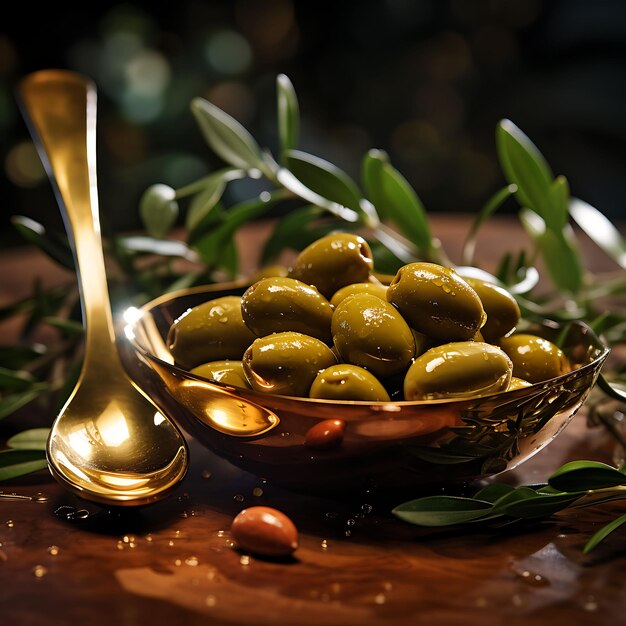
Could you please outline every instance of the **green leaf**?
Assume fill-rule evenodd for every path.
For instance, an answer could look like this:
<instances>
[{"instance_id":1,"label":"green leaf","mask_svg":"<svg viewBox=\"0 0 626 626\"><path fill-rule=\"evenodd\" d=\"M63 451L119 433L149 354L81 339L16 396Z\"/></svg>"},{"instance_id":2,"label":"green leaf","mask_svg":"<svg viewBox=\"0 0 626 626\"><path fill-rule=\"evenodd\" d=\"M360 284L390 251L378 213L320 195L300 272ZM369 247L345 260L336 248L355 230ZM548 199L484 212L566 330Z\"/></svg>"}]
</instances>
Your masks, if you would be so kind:
<instances>
[{"instance_id":1,"label":"green leaf","mask_svg":"<svg viewBox=\"0 0 626 626\"><path fill-rule=\"evenodd\" d=\"M623 268L626 269L626 240L617 229L604 214L594 207L580 199L574 198L569 202L569 212L580 228L607 254Z\"/></svg>"},{"instance_id":2,"label":"green leaf","mask_svg":"<svg viewBox=\"0 0 626 626\"><path fill-rule=\"evenodd\" d=\"M553 175L546 161L538 149L526 135L510 120L504 119L498 124L496 132L496 141L499 159L506 179L509 183L517 185L517 190L516 194L521 204L533 210L541 216L551 228L562 228L563 224L562 217L552 207L551 188L553 181Z\"/></svg>"},{"instance_id":3,"label":"green leaf","mask_svg":"<svg viewBox=\"0 0 626 626\"><path fill-rule=\"evenodd\" d=\"M520 220L531 237L536 241L549 274L556 287L563 291L575 294L579 292L582 285L583 272L581 259L571 229L567 228L557 231L546 228L546 224L539 215L528 209L522 209L519 214Z\"/></svg>"},{"instance_id":4,"label":"green leaf","mask_svg":"<svg viewBox=\"0 0 626 626\"><path fill-rule=\"evenodd\" d=\"M36 383L25 391L12 394L3 397L0 401L0 419L8 416L29 403L39 396L44 391L48 389L48 385L45 383Z\"/></svg>"},{"instance_id":5,"label":"green leaf","mask_svg":"<svg viewBox=\"0 0 626 626\"><path fill-rule=\"evenodd\" d=\"M433 245L431 232L426 213L421 201L406 179L388 162L387 156L383 151L371 150L364 157L362 168L363 183L368 197L374 204L381 218L393 221L403 235L413 243L426 258L430 255Z\"/></svg>"},{"instance_id":6,"label":"green leaf","mask_svg":"<svg viewBox=\"0 0 626 626\"><path fill-rule=\"evenodd\" d=\"M266 265L272 261L286 248L299 251L337 226L335 225L326 225L315 228L311 227L312 222L320 216L321 210L314 206L305 206L291 211L279 220L265 244L261 257L261 264Z\"/></svg>"},{"instance_id":7,"label":"green leaf","mask_svg":"<svg viewBox=\"0 0 626 626\"><path fill-rule=\"evenodd\" d=\"M532 497L528 497L514 501L498 508L502 514L523 519L531 519L541 517L548 517L565 508L584 495L584 492L579 492L552 494L545 494L538 493Z\"/></svg>"},{"instance_id":8,"label":"green leaf","mask_svg":"<svg viewBox=\"0 0 626 626\"><path fill-rule=\"evenodd\" d=\"M176 199L176 192L172 187L162 184L156 184L147 188L142 195L139 204L139 210L141 218L148 232L152 237L159 238L163 238L169 231L175 223L177 219L179 211L179 207Z\"/></svg>"},{"instance_id":9,"label":"green leaf","mask_svg":"<svg viewBox=\"0 0 626 626\"><path fill-rule=\"evenodd\" d=\"M473 498L484 501L494 503L501 498L512 492L516 489L514 486L504 483L494 483L483 488L474 494Z\"/></svg>"},{"instance_id":10,"label":"green leaf","mask_svg":"<svg viewBox=\"0 0 626 626\"><path fill-rule=\"evenodd\" d=\"M606 488L626 484L626 476L616 469L609 465L600 462L583 460L570 462L565 464L558 469L548 480L549 485L562 491L576 491Z\"/></svg>"},{"instance_id":11,"label":"green leaf","mask_svg":"<svg viewBox=\"0 0 626 626\"><path fill-rule=\"evenodd\" d=\"M299 181L315 193L331 201L352 209L357 212L361 212L360 202L361 194L353 180L342 170L326 160L304 152L289 149L285 156L286 166Z\"/></svg>"},{"instance_id":12,"label":"green leaf","mask_svg":"<svg viewBox=\"0 0 626 626\"><path fill-rule=\"evenodd\" d=\"M0 346L0 367L19 369L23 367L28 363L42 356L46 351L46 347L41 344L36 344L29 346Z\"/></svg>"},{"instance_id":13,"label":"green leaf","mask_svg":"<svg viewBox=\"0 0 626 626\"><path fill-rule=\"evenodd\" d=\"M151 237L137 235L133 236L120 236L115 238L116 245L126 253L155 255L165 257L178 257L193 261L197 260L196 256L191 250L188 245L181 241L175 240L168 240L158 239Z\"/></svg>"},{"instance_id":14,"label":"green leaf","mask_svg":"<svg viewBox=\"0 0 626 626\"><path fill-rule=\"evenodd\" d=\"M31 387L34 382L33 376L28 372L0 367L0 390L23 391Z\"/></svg>"},{"instance_id":15,"label":"green leaf","mask_svg":"<svg viewBox=\"0 0 626 626\"><path fill-rule=\"evenodd\" d=\"M50 428L35 428L23 431L13 436L7 442L7 446L12 449L33 450L38 450L45 451L48 437L50 432Z\"/></svg>"},{"instance_id":16,"label":"green leaf","mask_svg":"<svg viewBox=\"0 0 626 626\"><path fill-rule=\"evenodd\" d=\"M236 167L245 169L256 168L263 172L267 172L267 166L263 158L260 147L247 130L235 119L203 98L194 98L191 103L191 109L207 142L214 152L226 162Z\"/></svg>"},{"instance_id":17,"label":"green leaf","mask_svg":"<svg viewBox=\"0 0 626 626\"><path fill-rule=\"evenodd\" d=\"M586 544L583 549L583 553L587 554L591 551L610 534L621 526L626 522L626 513L611 522L605 526L593 535Z\"/></svg>"},{"instance_id":18,"label":"green leaf","mask_svg":"<svg viewBox=\"0 0 626 626\"><path fill-rule=\"evenodd\" d=\"M220 200L226 187L226 183L222 177L217 177L192 199L187 214L185 223L188 230L193 231L206 217L216 206Z\"/></svg>"},{"instance_id":19,"label":"green leaf","mask_svg":"<svg viewBox=\"0 0 626 626\"><path fill-rule=\"evenodd\" d=\"M492 504L488 502L474 499L452 496L429 496L404 503L393 509L392 513L398 518L415 525L433 527L454 525L478 519L488 514L492 508Z\"/></svg>"},{"instance_id":20,"label":"green leaf","mask_svg":"<svg viewBox=\"0 0 626 626\"><path fill-rule=\"evenodd\" d=\"M570 198L569 184L565 176L559 175L552 183L550 187L549 200L554 217L555 230L561 229L568 223L568 209ZM550 219L549 223L553 223Z\"/></svg>"},{"instance_id":21,"label":"green leaf","mask_svg":"<svg viewBox=\"0 0 626 626\"><path fill-rule=\"evenodd\" d=\"M598 378L598 387L603 391L611 398L622 402L626 402L626 384L616 381L610 381L601 373Z\"/></svg>"},{"instance_id":22,"label":"green leaf","mask_svg":"<svg viewBox=\"0 0 626 626\"><path fill-rule=\"evenodd\" d=\"M475 250L477 233L481 225L513 194L518 190L516 184L510 184L494 194L481 209L475 219L474 219L464 242L462 252L462 264L471 265L473 260Z\"/></svg>"},{"instance_id":23,"label":"green leaf","mask_svg":"<svg viewBox=\"0 0 626 626\"><path fill-rule=\"evenodd\" d=\"M65 336L72 337L82 335L84 331L82 323L70 319L53 316L47 316L43 318L44 322L62 331Z\"/></svg>"},{"instance_id":24,"label":"green leaf","mask_svg":"<svg viewBox=\"0 0 626 626\"><path fill-rule=\"evenodd\" d=\"M64 238L57 234L47 232L43 225L25 216L12 216L11 221L14 226L21 235L29 242L37 246L55 261L61 265L75 272L75 266L72 253L66 238Z\"/></svg>"},{"instance_id":25,"label":"green leaf","mask_svg":"<svg viewBox=\"0 0 626 626\"><path fill-rule=\"evenodd\" d=\"M278 126L281 148L281 152L283 159L287 151L295 149L297 147L299 131L299 107L297 97L293 86L289 78L283 74L279 74L277 78L277 92Z\"/></svg>"},{"instance_id":26,"label":"green leaf","mask_svg":"<svg viewBox=\"0 0 626 626\"><path fill-rule=\"evenodd\" d=\"M36 450L6 450L0 452L0 482L8 480L43 469L47 467L47 461L43 452Z\"/></svg>"}]
</instances>

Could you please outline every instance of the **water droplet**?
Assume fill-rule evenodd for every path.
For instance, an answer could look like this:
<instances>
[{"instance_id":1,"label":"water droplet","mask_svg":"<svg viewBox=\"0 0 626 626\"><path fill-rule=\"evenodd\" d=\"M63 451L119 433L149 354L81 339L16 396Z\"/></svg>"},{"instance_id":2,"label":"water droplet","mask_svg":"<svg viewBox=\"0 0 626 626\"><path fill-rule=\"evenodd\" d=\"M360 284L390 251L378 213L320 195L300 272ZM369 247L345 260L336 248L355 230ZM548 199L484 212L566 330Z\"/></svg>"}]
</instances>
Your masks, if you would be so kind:
<instances>
[{"instance_id":1,"label":"water droplet","mask_svg":"<svg viewBox=\"0 0 626 626\"><path fill-rule=\"evenodd\" d=\"M280 436L284 438L290 436L290 433L288 432L283 432L279 434L281 435Z\"/></svg>"},{"instance_id":2,"label":"water droplet","mask_svg":"<svg viewBox=\"0 0 626 626\"><path fill-rule=\"evenodd\" d=\"M203 470L201 473L201 477L205 479L207 479L211 478L212 475L210 471L206 470Z\"/></svg>"},{"instance_id":3,"label":"water droplet","mask_svg":"<svg viewBox=\"0 0 626 626\"><path fill-rule=\"evenodd\" d=\"M251 562L251 557L247 555L242 555L240 558L240 564L243 566L248 566Z\"/></svg>"},{"instance_id":4,"label":"water droplet","mask_svg":"<svg viewBox=\"0 0 626 626\"><path fill-rule=\"evenodd\" d=\"M82 520L87 519L90 515L89 511L85 509L81 509L77 511L76 512L74 516L75 519Z\"/></svg>"},{"instance_id":5,"label":"water droplet","mask_svg":"<svg viewBox=\"0 0 626 626\"><path fill-rule=\"evenodd\" d=\"M219 530L215 533L217 537L224 537L227 535L227 531L223 530Z\"/></svg>"},{"instance_id":6,"label":"water droplet","mask_svg":"<svg viewBox=\"0 0 626 626\"><path fill-rule=\"evenodd\" d=\"M59 547L55 545L51 545L53 546L48 547L47 552L52 556L57 556L59 553Z\"/></svg>"},{"instance_id":7,"label":"water droplet","mask_svg":"<svg viewBox=\"0 0 626 626\"><path fill-rule=\"evenodd\" d=\"M37 578L41 578L45 576L48 572L48 569L42 565L36 565L32 570L33 575Z\"/></svg>"},{"instance_id":8,"label":"water droplet","mask_svg":"<svg viewBox=\"0 0 626 626\"><path fill-rule=\"evenodd\" d=\"M174 563L176 567L177 566L178 567L182 565L182 561L180 559L176 559Z\"/></svg>"},{"instance_id":9,"label":"water droplet","mask_svg":"<svg viewBox=\"0 0 626 626\"><path fill-rule=\"evenodd\" d=\"M173 540L169 540L168 545L168 546L172 547L174 546L174 542Z\"/></svg>"},{"instance_id":10,"label":"water droplet","mask_svg":"<svg viewBox=\"0 0 626 626\"><path fill-rule=\"evenodd\" d=\"M346 525L349 526L355 526L356 522L357 521L353 518L349 518L346 522Z\"/></svg>"},{"instance_id":11,"label":"water droplet","mask_svg":"<svg viewBox=\"0 0 626 626\"><path fill-rule=\"evenodd\" d=\"M178 517L182 518L186 518L190 515L185 511L184 511L178 515L180 516Z\"/></svg>"},{"instance_id":12,"label":"water droplet","mask_svg":"<svg viewBox=\"0 0 626 626\"><path fill-rule=\"evenodd\" d=\"M146 535L145 540L148 542L152 542L153 540L153 536L151 534L147 534L149 535Z\"/></svg>"},{"instance_id":13,"label":"water droplet","mask_svg":"<svg viewBox=\"0 0 626 626\"><path fill-rule=\"evenodd\" d=\"M190 556L185 559L185 564L189 566L194 567L198 565L199 563L199 559L195 556Z\"/></svg>"},{"instance_id":14,"label":"water droplet","mask_svg":"<svg viewBox=\"0 0 626 626\"><path fill-rule=\"evenodd\" d=\"M519 579L528 585L537 587L541 587L549 585L550 581L539 573L524 569L520 571L514 569L513 571Z\"/></svg>"},{"instance_id":15,"label":"water droplet","mask_svg":"<svg viewBox=\"0 0 626 626\"><path fill-rule=\"evenodd\" d=\"M344 534L345 534L346 537L350 537L352 533L351 530L346 530Z\"/></svg>"},{"instance_id":16,"label":"water droplet","mask_svg":"<svg viewBox=\"0 0 626 626\"><path fill-rule=\"evenodd\" d=\"M331 511L325 513L325 517L328 519L334 519L338 516L337 512Z\"/></svg>"},{"instance_id":17,"label":"water droplet","mask_svg":"<svg viewBox=\"0 0 626 626\"><path fill-rule=\"evenodd\" d=\"M393 589L393 585L392 582L388 581L384 581L386 582L383 582L383 589L386 591L390 591Z\"/></svg>"},{"instance_id":18,"label":"water droplet","mask_svg":"<svg viewBox=\"0 0 626 626\"><path fill-rule=\"evenodd\" d=\"M125 546L126 545L122 542L124 541L119 540L116 545L118 550L123 550Z\"/></svg>"},{"instance_id":19,"label":"water droplet","mask_svg":"<svg viewBox=\"0 0 626 626\"><path fill-rule=\"evenodd\" d=\"M13 528L14 526L14 521L12 520L7 520L6 522L6 526L9 528Z\"/></svg>"},{"instance_id":20,"label":"water droplet","mask_svg":"<svg viewBox=\"0 0 626 626\"><path fill-rule=\"evenodd\" d=\"M365 515L369 515L372 512L373 508L371 504L366 504L368 503L361 505L361 510Z\"/></svg>"},{"instance_id":21,"label":"water droplet","mask_svg":"<svg viewBox=\"0 0 626 626\"><path fill-rule=\"evenodd\" d=\"M137 543L133 541L129 542L129 548L133 549L134 548L137 546Z\"/></svg>"},{"instance_id":22,"label":"water droplet","mask_svg":"<svg viewBox=\"0 0 626 626\"><path fill-rule=\"evenodd\" d=\"M206 606L210 607L214 607L216 604L217 600L215 596L213 595L207 595L205 599L205 602Z\"/></svg>"},{"instance_id":23,"label":"water droplet","mask_svg":"<svg viewBox=\"0 0 626 626\"><path fill-rule=\"evenodd\" d=\"M321 542L321 546L322 550L326 551L327 550L329 546L328 541L327 539L323 539Z\"/></svg>"},{"instance_id":24,"label":"water droplet","mask_svg":"<svg viewBox=\"0 0 626 626\"><path fill-rule=\"evenodd\" d=\"M584 611L585 610L591 612L596 611L598 608L598 604L594 596L590 595L588 596L587 596L583 604Z\"/></svg>"},{"instance_id":25,"label":"water droplet","mask_svg":"<svg viewBox=\"0 0 626 626\"><path fill-rule=\"evenodd\" d=\"M32 500L36 502L43 503L48 501L48 497L46 496L41 493L38 493L33 496Z\"/></svg>"},{"instance_id":26,"label":"water droplet","mask_svg":"<svg viewBox=\"0 0 626 626\"><path fill-rule=\"evenodd\" d=\"M376 604L381 605L385 603L386 601L386 597L384 594L380 593L375 596L374 601Z\"/></svg>"},{"instance_id":27,"label":"water droplet","mask_svg":"<svg viewBox=\"0 0 626 626\"><path fill-rule=\"evenodd\" d=\"M240 494L238 494L233 497L234 501L238 502L240 503L244 501L244 496Z\"/></svg>"},{"instance_id":28,"label":"water droplet","mask_svg":"<svg viewBox=\"0 0 626 626\"><path fill-rule=\"evenodd\" d=\"M254 488L252 492L253 496L258 497L262 496L263 495L263 491L261 488L257 487L255 488Z\"/></svg>"}]
</instances>

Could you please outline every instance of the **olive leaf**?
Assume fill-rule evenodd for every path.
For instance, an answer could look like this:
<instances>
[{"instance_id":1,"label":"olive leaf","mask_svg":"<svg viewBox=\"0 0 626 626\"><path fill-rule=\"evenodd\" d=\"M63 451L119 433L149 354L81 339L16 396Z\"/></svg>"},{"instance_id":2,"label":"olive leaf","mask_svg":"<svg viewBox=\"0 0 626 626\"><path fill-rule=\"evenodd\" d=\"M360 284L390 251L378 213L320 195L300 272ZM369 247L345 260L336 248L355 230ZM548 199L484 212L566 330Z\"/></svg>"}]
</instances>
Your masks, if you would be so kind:
<instances>
[{"instance_id":1,"label":"olive leaf","mask_svg":"<svg viewBox=\"0 0 626 626\"><path fill-rule=\"evenodd\" d=\"M255 168L268 174L268 168L259 146L250 133L235 119L205 99L197 97L192 100L191 107L192 112L196 119L205 139L214 152L226 162L238 168L248 169Z\"/></svg>"},{"instance_id":2,"label":"olive leaf","mask_svg":"<svg viewBox=\"0 0 626 626\"><path fill-rule=\"evenodd\" d=\"M18 370L13 370L0 366L0 391L10 390L11 391L23 391L31 387L34 382L35 382L33 376L29 372Z\"/></svg>"},{"instance_id":3,"label":"olive leaf","mask_svg":"<svg viewBox=\"0 0 626 626\"><path fill-rule=\"evenodd\" d=\"M176 192L172 187L162 184L154 184L146 189L142 195L139 202L139 212L143 223L148 233L155 238L163 238L175 223L177 219L179 211L179 207L176 199Z\"/></svg>"},{"instance_id":4,"label":"olive leaf","mask_svg":"<svg viewBox=\"0 0 626 626\"><path fill-rule=\"evenodd\" d=\"M581 229L603 250L623 268L626 269L626 240L606 216L593 206L577 198L572 198L569 204L569 210L570 214Z\"/></svg>"},{"instance_id":5,"label":"olive leaf","mask_svg":"<svg viewBox=\"0 0 626 626\"><path fill-rule=\"evenodd\" d=\"M0 482L8 480L43 469L47 467L47 463L44 452L37 450L31 450L12 449L8 450L0 451Z\"/></svg>"},{"instance_id":6,"label":"olive leaf","mask_svg":"<svg viewBox=\"0 0 626 626\"><path fill-rule=\"evenodd\" d=\"M295 177L308 188L317 194L331 201L352 209L356 212L361 212L360 200L361 195L357 186L345 172L328 161L301 151L290 150L285 153L285 164Z\"/></svg>"},{"instance_id":7,"label":"olive leaf","mask_svg":"<svg viewBox=\"0 0 626 626\"><path fill-rule=\"evenodd\" d=\"M36 383L24 391L13 393L5 396L0 399L0 419L1 419L10 415L31 402L39 396L42 392L46 391L49 387L46 383Z\"/></svg>"},{"instance_id":8,"label":"olive leaf","mask_svg":"<svg viewBox=\"0 0 626 626\"><path fill-rule=\"evenodd\" d=\"M429 496L404 503L395 508L391 511L395 516L404 521L417 525L431 527L448 526L470 521L485 516L493 507L492 503L474 499L455 496L442 496Z\"/></svg>"},{"instance_id":9,"label":"olive leaf","mask_svg":"<svg viewBox=\"0 0 626 626\"><path fill-rule=\"evenodd\" d=\"M31 345L0 346L0 367L8 368L20 369L33 360L41 357L46 351L46 347L42 344L35 344Z\"/></svg>"},{"instance_id":10,"label":"olive leaf","mask_svg":"<svg viewBox=\"0 0 626 626\"><path fill-rule=\"evenodd\" d=\"M592 461L575 461L564 464L548 479L548 484L556 489L563 491L567 491L572 489L579 490L588 490L601 489L626 484L626 475L611 466L604 463Z\"/></svg>"},{"instance_id":11,"label":"olive leaf","mask_svg":"<svg viewBox=\"0 0 626 626\"><path fill-rule=\"evenodd\" d=\"M433 248L433 240L425 209L421 201L406 179L390 164L387 155L379 150L370 150L364 157L362 165L362 174L363 184L368 197L373 203L382 219L391 220L404 235L417 247L419 251L426 259L430 258Z\"/></svg>"},{"instance_id":12,"label":"olive leaf","mask_svg":"<svg viewBox=\"0 0 626 626\"><path fill-rule=\"evenodd\" d=\"M277 101L278 127L281 150L284 162L287 151L295 149L298 143L299 127L299 109L298 100L293 85L288 77L284 74L279 74L277 78Z\"/></svg>"},{"instance_id":13,"label":"olive leaf","mask_svg":"<svg viewBox=\"0 0 626 626\"><path fill-rule=\"evenodd\" d=\"M38 450L45 451L48 437L50 432L50 428L36 428L23 431L8 439L7 446L12 449L33 450Z\"/></svg>"},{"instance_id":14,"label":"olive leaf","mask_svg":"<svg viewBox=\"0 0 626 626\"><path fill-rule=\"evenodd\" d=\"M14 226L21 235L27 240L41 249L52 259L62 266L74 271L75 267L73 256L67 240L65 237L55 233L48 232L43 225L30 218L23 216L12 216L11 221Z\"/></svg>"},{"instance_id":15,"label":"olive leaf","mask_svg":"<svg viewBox=\"0 0 626 626\"><path fill-rule=\"evenodd\" d=\"M623 525L626 521L626 513L609 523L593 535L585 545L582 552L586 554L591 551L610 534Z\"/></svg>"}]
</instances>

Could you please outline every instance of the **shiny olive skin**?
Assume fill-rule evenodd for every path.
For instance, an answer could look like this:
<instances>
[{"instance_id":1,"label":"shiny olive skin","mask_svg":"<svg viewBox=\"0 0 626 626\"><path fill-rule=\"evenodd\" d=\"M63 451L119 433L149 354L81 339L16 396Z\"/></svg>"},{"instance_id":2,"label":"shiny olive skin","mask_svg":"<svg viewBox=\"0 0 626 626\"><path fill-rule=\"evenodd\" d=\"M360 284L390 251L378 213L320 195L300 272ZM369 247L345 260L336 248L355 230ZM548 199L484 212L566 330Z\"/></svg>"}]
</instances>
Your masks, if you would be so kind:
<instances>
[{"instance_id":1,"label":"shiny olive skin","mask_svg":"<svg viewBox=\"0 0 626 626\"><path fill-rule=\"evenodd\" d=\"M337 360L330 348L318 339L296 332L288 331L257 338L246 351L242 359L245 375L252 389L273 394L304 397L308 396L311 385L319 371L336 364Z\"/></svg>"},{"instance_id":2,"label":"shiny olive skin","mask_svg":"<svg viewBox=\"0 0 626 626\"><path fill-rule=\"evenodd\" d=\"M250 388L250 386L245 375L242 362L233 360L221 360L207 363L198 366L192 369L190 373L221 383L237 387Z\"/></svg>"},{"instance_id":3,"label":"shiny olive skin","mask_svg":"<svg viewBox=\"0 0 626 626\"><path fill-rule=\"evenodd\" d=\"M415 341L411 330L398 311L387 302L372 294L362 293L350 296L338 305L333 314L331 326L335 347L343 361L368 369L377 377L388 377L407 369L415 353Z\"/></svg>"},{"instance_id":4,"label":"shiny olive skin","mask_svg":"<svg viewBox=\"0 0 626 626\"><path fill-rule=\"evenodd\" d=\"M300 252L289 272L289 276L316 287L323 296L329 298L342 287L352 283L367 282L373 268L373 257L369 244L361 237L353 234L340 233L328 235L317 240Z\"/></svg>"},{"instance_id":5,"label":"shiny olive skin","mask_svg":"<svg viewBox=\"0 0 626 626\"><path fill-rule=\"evenodd\" d=\"M475 278L463 278L476 291L481 301L487 317L486 321L480 330L486 342L495 343L499 339L513 332L521 317L519 305L513 296L506 290L494 284Z\"/></svg>"},{"instance_id":6,"label":"shiny olive skin","mask_svg":"<svg viewBox=\"0 0 626 626\"><path fill-rule=\"evenodd\" d=\"M508 355L513 363L513 375L531 383L535 383L548 380L570 371L568 360L562 351L553 343L543 338L529 334L519 333L499 340L498 344Z\"/></svg>"},{"instance_id":7,"label":"shiny olive skin","mask_svg":"<svg viewBox=\"0 0 626 626\"><path fill-rule=\"evenodd\" d=\"M374 375L362 368L351 364L337 364L325 369L317 375L311 387L309 396L313 398L335 400L368 401L390 401L389 395L383 386Z\"/></svg>"},{"instance_id":8,"label":"shiny olive skin","mask_svg":"<svg viewBox=\"0 0 626 626\"><path fill-rule=\"evenodd\" d=\"M177 364L187 369L212 361L227 359L240 360L245 350L256 337L243 322L241 311L241 296L224 296L201 304L187 311L172 324L167 337L167 344Z\"/></svg>"},{"instance_id":9,"label":"shiny olive skin","mask_svg":"<svg viewBox=\"0 0 626 626\"><path fill-rule=\"evenodd\" d=\"M346 297L360 293L368 293L377 296L386 301L387 286L377 282L365 282L363 283L354 283L341 288L331 297L330 304L336 308Z\"/></svg>"},{"instance_id":10,"label":"shiny olive skin","mask_svg":"<svg viewBox=\"0 0 626 626\"><path fill-rule=\"evenodd\" d=\"M260 337L276 332L293 331L315 337L327 343L331 343L332 339L330 326L333 310L330 304L314 287L292 278L282 277L271 277L261 280L249 287L243 295L241 303L242 315L245 324L256 335Z\"/></svg>"},{"instance_id":11,"label":"shiny olive skin","mask_svg":"<svg viewBox=\"0 0 626 626\"><path fill-rule=\"evenodd\" d=\"M404 395L406 400L461 399L481 396L506 390L509 385L512 373L512 363L504 351L488 343L467 341L448 343L432 348L416 359L407 372L404 383Z\"/></svg>"},{"instance_id":12,"label":"shiny olive skin","mask_svg":"<svg viewBox=\"0 0 626 626\"><path fill-rule=\"evenodd\" d=\"M533 385L531 383L518 377L512 376L511 380L508 387L507 391L511 391L529 387Z\"/></svg>"},{"instance_id":13,"label":"shiny olive skin","mask_svg":"<svg viewBox=\"0 0 626 626\"><path fill-rule=\"evenodd\" d=\"M469 340L474 337L485 321L485 313L478 294L453 270L433 263L417 262L402 266L387 289L387 300L397 308L412 328L435 339L449 342Z\"/></svg>"}]
</instances>

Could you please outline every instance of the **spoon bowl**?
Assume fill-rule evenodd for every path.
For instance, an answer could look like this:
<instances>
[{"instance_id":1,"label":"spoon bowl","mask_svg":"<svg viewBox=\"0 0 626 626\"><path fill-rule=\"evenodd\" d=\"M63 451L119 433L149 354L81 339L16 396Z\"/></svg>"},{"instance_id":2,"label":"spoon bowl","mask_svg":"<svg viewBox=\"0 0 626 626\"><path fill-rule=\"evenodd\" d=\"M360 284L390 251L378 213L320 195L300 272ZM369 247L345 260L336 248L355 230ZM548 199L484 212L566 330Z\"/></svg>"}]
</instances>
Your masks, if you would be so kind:
<instances>
[{"instance_id":1,"label":"spoon bowl","mask_svg":"<svg viewBox=\"0 0 626 626\"><path fill-rule=\"evenodd\" d=\"M117 348L108 292L98 213L96 174L96 88L90 80L76 73L59 70L44 70L27 76L19 86L20 105L53 187L62 213L77 265L85 331L85 357L77 385L53 424L47 445L47 458L51 473L64 486L83 498L107 505L143 505L165 497L184 478L188 464L188 450L180 430L127 375Z\"/></svg>"}]
</instances>

